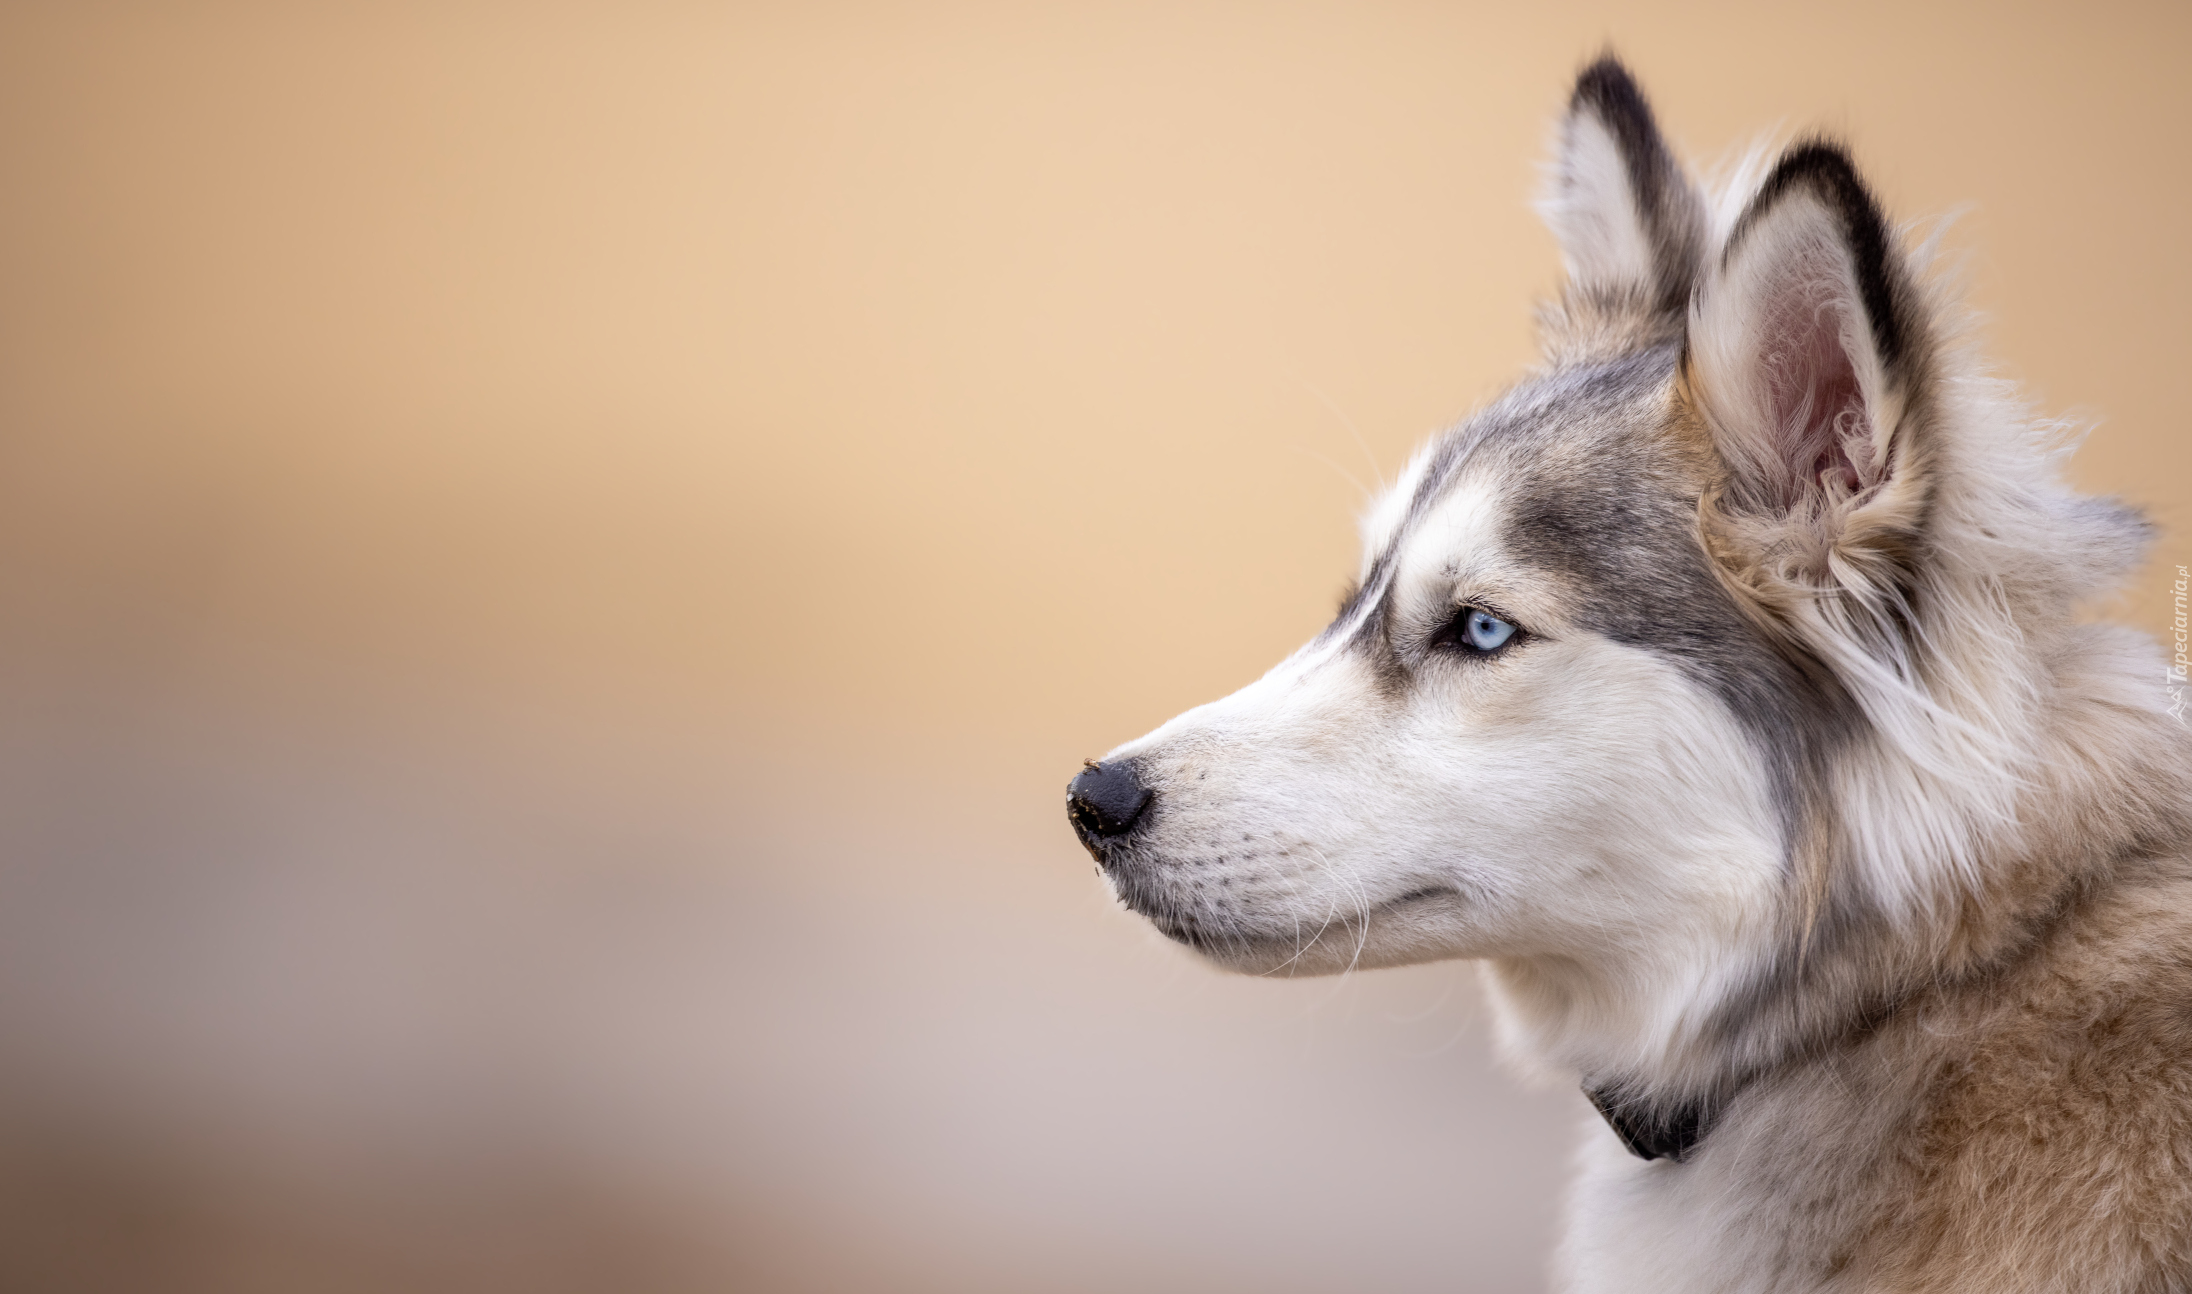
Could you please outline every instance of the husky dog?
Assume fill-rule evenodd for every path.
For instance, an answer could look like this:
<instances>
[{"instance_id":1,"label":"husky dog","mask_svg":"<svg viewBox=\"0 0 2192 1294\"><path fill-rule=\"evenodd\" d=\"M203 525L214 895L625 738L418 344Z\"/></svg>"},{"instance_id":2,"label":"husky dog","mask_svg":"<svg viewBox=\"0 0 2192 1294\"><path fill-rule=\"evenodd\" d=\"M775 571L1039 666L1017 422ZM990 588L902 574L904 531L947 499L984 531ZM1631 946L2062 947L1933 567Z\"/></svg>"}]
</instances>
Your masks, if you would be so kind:
<instances>
[{"instance_id":1,"label":"husky dog","mask_svg":"<svg viewBox=\"0 0 2192 1294\"><path fill-rule=\"evenodd\" d=\"M1959 346L1945 299L1836 143L1800 142L1712 201L1672 158L1632 77L1610 57L1579 76L1542 207L1563 248L1567 282L1542 312L1543 368L1424 449L1367 517L1360 575L1330 626L1257 682L1123 745L1071 781L1069 817L1122 902L1220 965L1249 973L1322 973L1450 958L1483 959L1505 1049L1533 1068L1577 1080L1597 1107L1557 1269L1574 1291L2192 1291L2192 739L2163 712L2165 665L2150 639L2078 615L2141 556L2149 527L2123 505L2074 495L2059 478L2062 444Z\"/></svg>"}]
</instances>

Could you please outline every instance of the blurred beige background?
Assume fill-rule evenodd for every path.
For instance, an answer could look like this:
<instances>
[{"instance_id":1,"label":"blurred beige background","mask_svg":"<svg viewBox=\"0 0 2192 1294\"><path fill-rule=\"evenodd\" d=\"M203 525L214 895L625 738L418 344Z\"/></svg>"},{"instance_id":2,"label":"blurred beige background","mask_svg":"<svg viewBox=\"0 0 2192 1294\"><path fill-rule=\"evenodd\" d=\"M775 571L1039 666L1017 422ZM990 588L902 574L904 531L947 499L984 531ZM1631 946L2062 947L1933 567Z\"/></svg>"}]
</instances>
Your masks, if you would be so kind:
<instances>
[{"instance_id":1,"label":"blurred beige background","mask_svg":"<svg viewBox=\"0 0 2192 1294\"><path fill-rule=\"evenodd\" d=\"M1530 362L1529 309L1558 260L1526 206L1546 129L1578 64L1611 40L1640 73L1680 149L1707 164L1773 126L1846 134L1899 217L1962 213L1949 231L1992 352L2043 408L2093 425L2076 479L2141 501L2170 529L2119 614L2159 631L2187 532L2192 87L2184 6L1211 4L9 5L0 27L0 1286L29 1290L1538 1290L1580 1099L1526 1088L1496 1068L1467 966L1279 983L1219 978L1112 908L1062 820L1062 786L1080 760L1253 677L1319 625L1346 575L1362 489Z\"/></svg>"}]
</instances>

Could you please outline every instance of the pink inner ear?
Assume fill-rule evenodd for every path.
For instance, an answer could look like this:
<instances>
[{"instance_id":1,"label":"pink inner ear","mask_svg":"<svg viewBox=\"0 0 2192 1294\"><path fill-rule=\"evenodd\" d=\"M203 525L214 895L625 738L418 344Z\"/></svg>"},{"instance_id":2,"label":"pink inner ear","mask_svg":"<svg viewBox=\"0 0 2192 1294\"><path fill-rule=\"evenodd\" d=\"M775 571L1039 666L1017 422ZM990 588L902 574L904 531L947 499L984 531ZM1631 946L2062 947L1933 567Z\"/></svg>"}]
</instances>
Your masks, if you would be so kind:
<instances>
[{"instance_id":1,"label":"pink inner ear","mask_svg":"<svg viewBox=\"0 0 2192 1294\"><path fill-rule=\"evenodd\" d=\"M1871 424L1856 366L1843 341L1844 324L1858 304L1837 291L1840 274L1815 272L1793 275L1773 295L1763 315L1759 354L1772 438L1770 467L1781 507L1791 510L1814 496L1821 502L1853 495L1877 486L1884 475L1873 466Z\"/></svg>"}]
</instances>

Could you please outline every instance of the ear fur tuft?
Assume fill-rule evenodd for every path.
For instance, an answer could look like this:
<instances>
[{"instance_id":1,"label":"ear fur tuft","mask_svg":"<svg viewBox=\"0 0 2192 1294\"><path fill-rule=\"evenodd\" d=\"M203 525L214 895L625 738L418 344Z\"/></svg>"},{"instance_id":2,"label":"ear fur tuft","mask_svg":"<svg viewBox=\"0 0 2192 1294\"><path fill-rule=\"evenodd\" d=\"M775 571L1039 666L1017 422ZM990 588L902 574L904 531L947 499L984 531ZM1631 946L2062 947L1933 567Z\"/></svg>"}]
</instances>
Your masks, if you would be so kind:
<instances>
[{"instance_id":1,"label":"ear fur tuft","mask_svg":"<svg viewBox=\"0 0 2192 1294\"><path fill-rule=\"evenodd\" d=\"M1739 218L1691 304L1683 368L1683 389L1706 423L1729 474L1723 504L1747 542L1736 544L1755 574L1770 568L1778 581L1821 591L1833 586L1870 598L1887 592L1883 559L1893 566L1911 559L1928 496L1923 435L1929 393L1927 328L1884 217L1843 149L1814 139L1784 153Z\"/></svg>"}]
</instances>

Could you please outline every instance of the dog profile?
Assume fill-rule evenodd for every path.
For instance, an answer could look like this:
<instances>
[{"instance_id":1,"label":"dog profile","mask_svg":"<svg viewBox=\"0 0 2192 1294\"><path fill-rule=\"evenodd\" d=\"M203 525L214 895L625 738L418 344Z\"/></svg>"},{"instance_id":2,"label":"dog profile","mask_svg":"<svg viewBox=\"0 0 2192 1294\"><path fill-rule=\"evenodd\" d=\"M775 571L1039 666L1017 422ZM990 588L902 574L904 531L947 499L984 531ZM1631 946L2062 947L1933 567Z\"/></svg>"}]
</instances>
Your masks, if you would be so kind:
<instances>
[{"instance_id":1,"label":"dog profile","mask_svg":"<svg viewBox=\"0 0 2192 1294\"><path fill-rule=\"evenodd\" d=\"M2149 526L2125 506L2074 494L2060 478L2064 439L1987 374L1958 331L1954 307L1835 142L1802 141L1709 194L1675 161L1631 75L1609 56L1578 77L1541 204L1564 252L1565 284L1541 310L1542 368L1423 449L1365 517L1361 571L1330 626L1256 682L1126 743L1072 779L1069 817L1121 902L1219 965L1252 974L1315 974L1454 958L1481 959L1505 1051L1528 1067L1578 1082L1605 1118L1588 1134L1556 1269L1572 1291L2192 1291L2192 737L2166 713L2166 664L2145 636L2086 617L2144 553Z\"/></svg>"}]
</instances>

